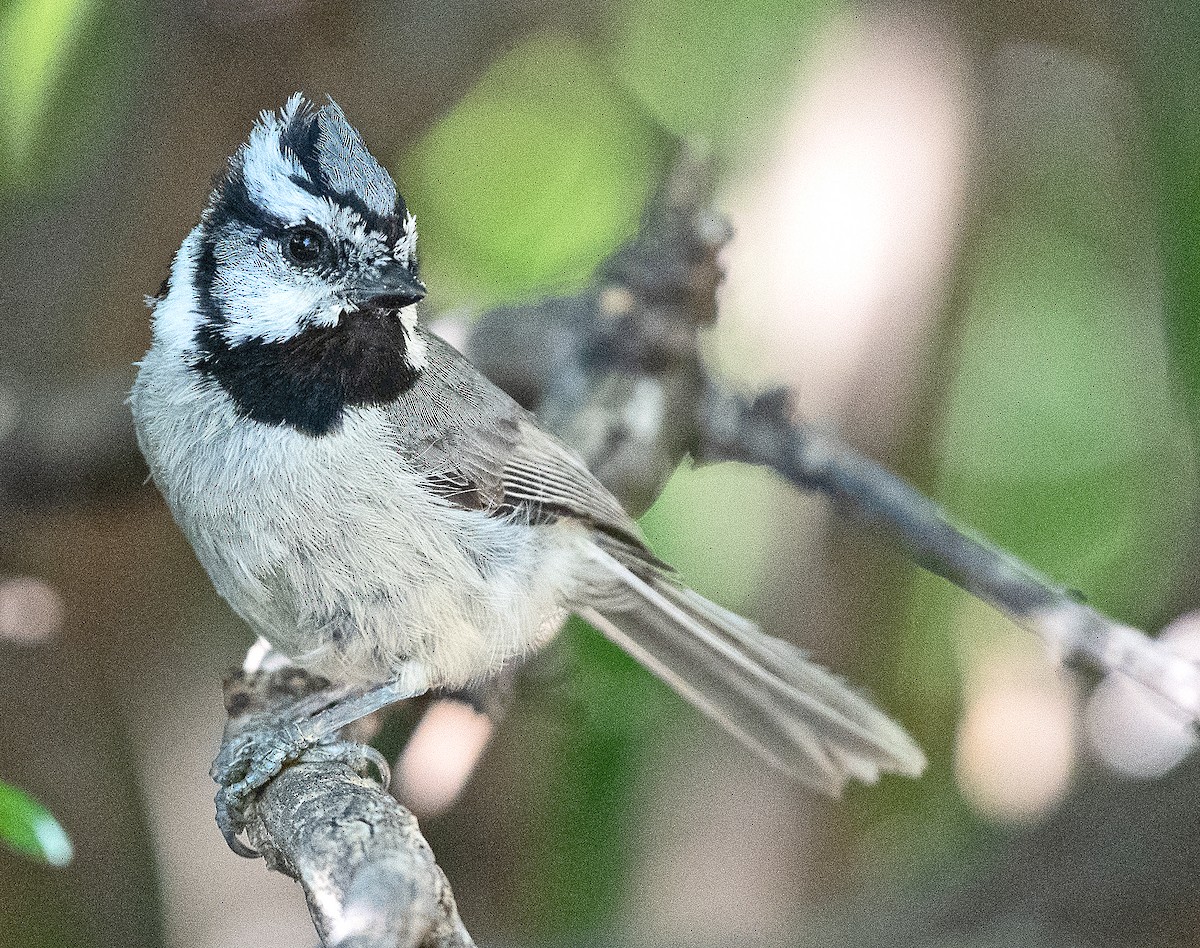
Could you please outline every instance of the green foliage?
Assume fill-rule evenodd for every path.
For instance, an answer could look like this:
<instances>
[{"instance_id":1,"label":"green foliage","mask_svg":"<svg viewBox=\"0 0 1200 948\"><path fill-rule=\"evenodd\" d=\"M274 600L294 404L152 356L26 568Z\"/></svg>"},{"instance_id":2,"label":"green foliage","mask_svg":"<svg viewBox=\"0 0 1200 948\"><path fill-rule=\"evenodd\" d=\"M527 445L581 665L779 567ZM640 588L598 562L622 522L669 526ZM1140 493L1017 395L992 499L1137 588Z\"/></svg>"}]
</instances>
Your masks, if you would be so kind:
<instances>
[{"instance_id":1,"label":"green foliage","mask_svg":"<svg viewBox=\"0 0 1200 948\"><path fill-rule=\"evenodd\" d=\"M963 360L950 396L944 432L945 498L981 531L1120 616L1151 616L1162 606L1173 579L1196 486L1193 459L1179 407L1173 396L1164 351L1102 249L1061 229L1024 223L1017 232L999 232L986 242L984 271L965 328Z\"/></svg>"},{"instance_id":2,"label":"green foliage","mask_svg":"<svg viewBox=\"0 0 1200 948\"><path fill-rule=\"evenodd\" d=\"M400 180L420 225L423 271L438 304L486 304L528 296L532 291L583 284L598 261L634 230L645 200L663 167L670 143L617 86L592 53L573 41L551 35L536 38L504 56L401 163Z\"/></svg>"},{"instance_id":3,"label":"green foliage","mask_svg":"<svg viewBox=\"0 0 1200 948\"><path fill-rule=\"evenodd\" d=\"M1164 265L1164 291L1168 308L1168 331L1173 363L1179 387L1189 406L1195 441L1200 446L1200 239L1196 238L1200 230L1200 100L1195 93L1197 64L1200 60L1200 7L1189 0L1167 0L1130 19L1136 54L1133 72L1146 112L1145 150L1155 189L1152 203Z\"/></svg>"},{"instance_id":4,"label":"green foliage","mask_svg":"<svg viewBox=\"0 0 1200 948\"><path fill-rule=\"evenodd\" d=\"M613 69L646 107L671 133L684 138L703 138L718 147L731 145L741 150L761 135L762 126L777 116L782 94L789 84L798 79L812 49L832 13L843 6L835 0L701 0L640 0L630 3L611 40Z\"/></svg>"},{"instance_id":5,"label":"green foliage","mask_svg":"<svg viewBox=\"0 0 1200 948\"><path fill-rule=\"evenodd\" d=\"M114 3L103 0L8 0L0 6L0 129L5 145L0 163L0 189L27 189L69 179L96 156L97 144L110 140L116 129L113 121L129 91L129 72L140 61L144 30L139 27L140 2Z\"/></svg>"},{"instance_id":6,"label":"green foliage","mask_svg":"<svg viewBox=\"0 0 1200 948\"><path fill-rule=\"evenodd\" d=\"M65 866L71 861L73 854L72 845L64 830L46 809L24 792L0 780L0 840L14 851L54 866Z\"/></svg>"},{"instance_id":7,"label":"green foliage","mask_svg":"<svg viewBox=\"0 0 1200 948\"><path fill-rule=\"evenodd\" d=\"M9 157L19 168L29 161L35 140L49 105L52 91L65 69L65 61L93 5L92 0L10 0L0 15L0 87L5 105L2 116Z\"/></svg>"}]
</instances>

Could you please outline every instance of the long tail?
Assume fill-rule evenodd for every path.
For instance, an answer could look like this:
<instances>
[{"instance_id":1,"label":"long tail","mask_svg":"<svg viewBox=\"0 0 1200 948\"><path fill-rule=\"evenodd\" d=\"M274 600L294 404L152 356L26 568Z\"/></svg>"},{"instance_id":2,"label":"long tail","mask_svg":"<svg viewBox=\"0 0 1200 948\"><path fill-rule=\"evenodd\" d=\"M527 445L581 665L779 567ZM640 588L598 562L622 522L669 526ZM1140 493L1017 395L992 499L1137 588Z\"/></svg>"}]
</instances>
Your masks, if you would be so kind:
<instances>
[{"instance_id":1,"label":"long tail","mask_svg":"<svg viewBox=\"0 0 1200 948\"><path fill-rule=\"evenodd\" d=\"M850 778L873 784L884 771L917 777L926 765L923 752L904 730L834 675L808 660L802 651L791 644L768 636L748 621L720 607L665 576L640 577L603 550L597 549L597 567L619 584L621 592L580 614L684 697L773 764L808 785L837 796Z\"/></svg>"}]
</instances>

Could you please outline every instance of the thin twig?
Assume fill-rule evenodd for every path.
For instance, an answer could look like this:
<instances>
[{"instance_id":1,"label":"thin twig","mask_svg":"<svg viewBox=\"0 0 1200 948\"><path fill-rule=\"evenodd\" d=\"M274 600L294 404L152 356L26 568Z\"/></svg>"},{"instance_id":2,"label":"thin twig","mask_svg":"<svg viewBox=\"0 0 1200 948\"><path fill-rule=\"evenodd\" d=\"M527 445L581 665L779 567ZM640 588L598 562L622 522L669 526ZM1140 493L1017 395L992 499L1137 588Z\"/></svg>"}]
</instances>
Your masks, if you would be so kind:
<instances>
[{"instance_id":1,"label":"thin twig","mask_svg":"<svg viewBox=\"0 0 1200 948\"><path fill-rule=\"evenodd\" d=\"M1168 701L1194 723L1200 721L1200 666L1136 629L1119 623L1080 601L1072 592L975 534L955 525L941 507L903 480L830 435L795 420L790 397L781 390L752 400L712 388L705 403L702 428L706 435L701 457L707 460L734 460L771 467L798 487L827 494L845 514L877 528L925 568L996 607L1016 623L1039 637L1058 661L1084 660L1103 672L1125 675Z\"/></svg>"},{"instance_id":2,"label":"thin twig","mask_svg":"<svg viewBox=\"0 0 1200 948\"><path fill-rule=\"evenodd\" d=\"M648 208L639 234L600 267L595 284L573 297L549 299L527 310L497 310L485 316L471 342L471 356L524 397L544 421L579 450L609 488L636 510L649 504L686 453L701 462L738 461L772 468L799 488L827 494L843 514L870 524L924 567L987 602L1040 638L1058 661L1080 660L1105 673L1123 674L1162 697L1194 724L1200 722L1200 666L1136 629L1113 620L1080 601L1078 596L976 534L957 526L933 500L831 434L795 420L791 399L781 389L753 399L728 391L704 364L700 337L716 318L715 291L722 274L716 257L731 231L711 206L711 177L705 164L685 152Z\"/></svg>"}]
</instances>

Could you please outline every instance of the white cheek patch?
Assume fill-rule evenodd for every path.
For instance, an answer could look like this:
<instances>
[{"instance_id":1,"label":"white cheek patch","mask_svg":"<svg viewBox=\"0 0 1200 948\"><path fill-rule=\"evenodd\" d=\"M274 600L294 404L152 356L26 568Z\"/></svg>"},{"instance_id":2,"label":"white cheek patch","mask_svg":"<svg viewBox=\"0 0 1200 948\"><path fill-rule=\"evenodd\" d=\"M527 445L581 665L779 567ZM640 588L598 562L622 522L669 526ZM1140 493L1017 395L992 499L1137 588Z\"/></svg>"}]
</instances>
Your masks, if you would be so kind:
<instances>
[{"instance_id":1,"label":"white cheek patch","mask_svg":"<svg viewBox=\"0 0 1200 948\"><path fill-rule=\"evenodd\" d=\"M415 216L407 212L404 224L404 235L397 241L394 251L394 256L399 262L407 263L411 261L415 252L415 245L417 237Z\"/></svg>"},{"instance_id":2,"label":"white cheek patch","mask_svg":"<svg viewBox=\"0 0 1200 948\"><path fill-rule=\"evenodd\" d=\"M232 345L252 338L270 342L284 341L297 335L307 328L335 325L340 318L344 307L333 299L324 288L307 286L302 284L284 285L265 280L258 286L246 285L236 298L223 303L223 313L226 319L220 330L223 337Z\"/></svg>"},{"instance_id":3,"label":"white cheek patch","mask_svg":"<svg viewBox=\"0 0 1200 948\"><path fill-rule=\"evenodd\" d=\"M217 279L212 291L222 315L221 334L231 344L250 339L281 341L293 337L308 327L336 324L344 307L334 288L318 273L300 273L284 261L273 241L261 241L250 230L225 234L217 246Z\"/></svg>"},{"instance_id":4,"label":"white cheek patch","mask_svg":"<svg viewBox=\"0 0 1200 948\"><path fill-rule=\"evenodd\" d=\"M406 358L412 368L419 371L425 368L428 363L426 342L416 333L417 319L417 313L415 304L399 310L399 316L406 343Z\"/></svg>"},{"instance_id":5,"label":"white cheek patch","mask_svg":"<svg viewBox=\"0 0 1200 948\"><path fill-rule=\"evenodd\" d=\"M166 298L155 303L153 308L152 327L154 338L172 350L184 351L192 347L200 318L195 307L194 276L194 260L201 239L202 227L196 227L188 234L173 260L170 276L170 291Z\"/></svg>"}]
</instances>

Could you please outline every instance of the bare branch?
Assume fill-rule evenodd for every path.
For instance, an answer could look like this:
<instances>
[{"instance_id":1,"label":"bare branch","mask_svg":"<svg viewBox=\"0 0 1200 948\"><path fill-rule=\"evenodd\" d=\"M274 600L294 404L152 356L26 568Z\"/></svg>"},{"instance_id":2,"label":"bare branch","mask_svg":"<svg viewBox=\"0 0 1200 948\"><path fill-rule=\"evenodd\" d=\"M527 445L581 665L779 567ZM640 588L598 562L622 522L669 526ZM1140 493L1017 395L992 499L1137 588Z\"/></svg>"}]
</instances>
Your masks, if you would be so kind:
<instances>
[{"instance_id":1,"label":"bare branch","mask_svg":"<svg viewBox=\"0 0 1200 948\"><path fill-rule=\"evenodd\" d=\"M485 316L471 344L471 356L518 391L559 434L583 452L595 471L627 504L648 505L686 452L706 462L733 460L772 468L797 487L827 494L843 513L870 524L927 569L989 603L1040 638L1058 660L1081 660L1106 673L1124 674L1167 700L1193 723L1200 722L1200 667L1138 630L1119 623L1079 601L1080 597L968 530L956 526L933 501L838 438L795 420L790 397L780 390L752 399L728 391L703 366L698 338L715 317L714 291L722 276L715 256L730 232L711 206L711 180L702 162L685 154L647 210L640 234L600 267L596 284L575 297L546 300L531 310L499 310Z\"/></svg>"},{"instance_id":2,"label":"bare branch","mask_svg":"<svg viewBox=\"0 0 1200 948\"><path fill-rule=\"evenodd\" d=\"M1039 637L1058 661L1081 660L1106 673L1123 674L1168 701L1194 723L1200 722L1200 666L1136 629L1113 620L1080 601L1076 595L979 536L955 525L941 508L902 479L857 452L838 439L793 419L791 400L783 390L750 400L713 387L703 408L703 459L740 461L771 467L798 487L827 494L845 514L876 527L925 568L996 607L1016 623Z\"/></svg>"},{"instance_id":3,"label":"bare branch","mask_svg":"<svg viewBox=\"0 0 1200 948\"><path fill-rule=\"evenodd\" d=\"M262 791L252 809L246 833L271 868L301 882L312 918L324 945L345 948L470 948L475 945L459 917L451 888L415 820L377 781L360 775L348 761L323 752L321 746L282 772ZM227 742L258 726L273 712L327 686L327 682L291 668L268 673L236 674L226 681Z\"/></svg>"}]
</instances>

